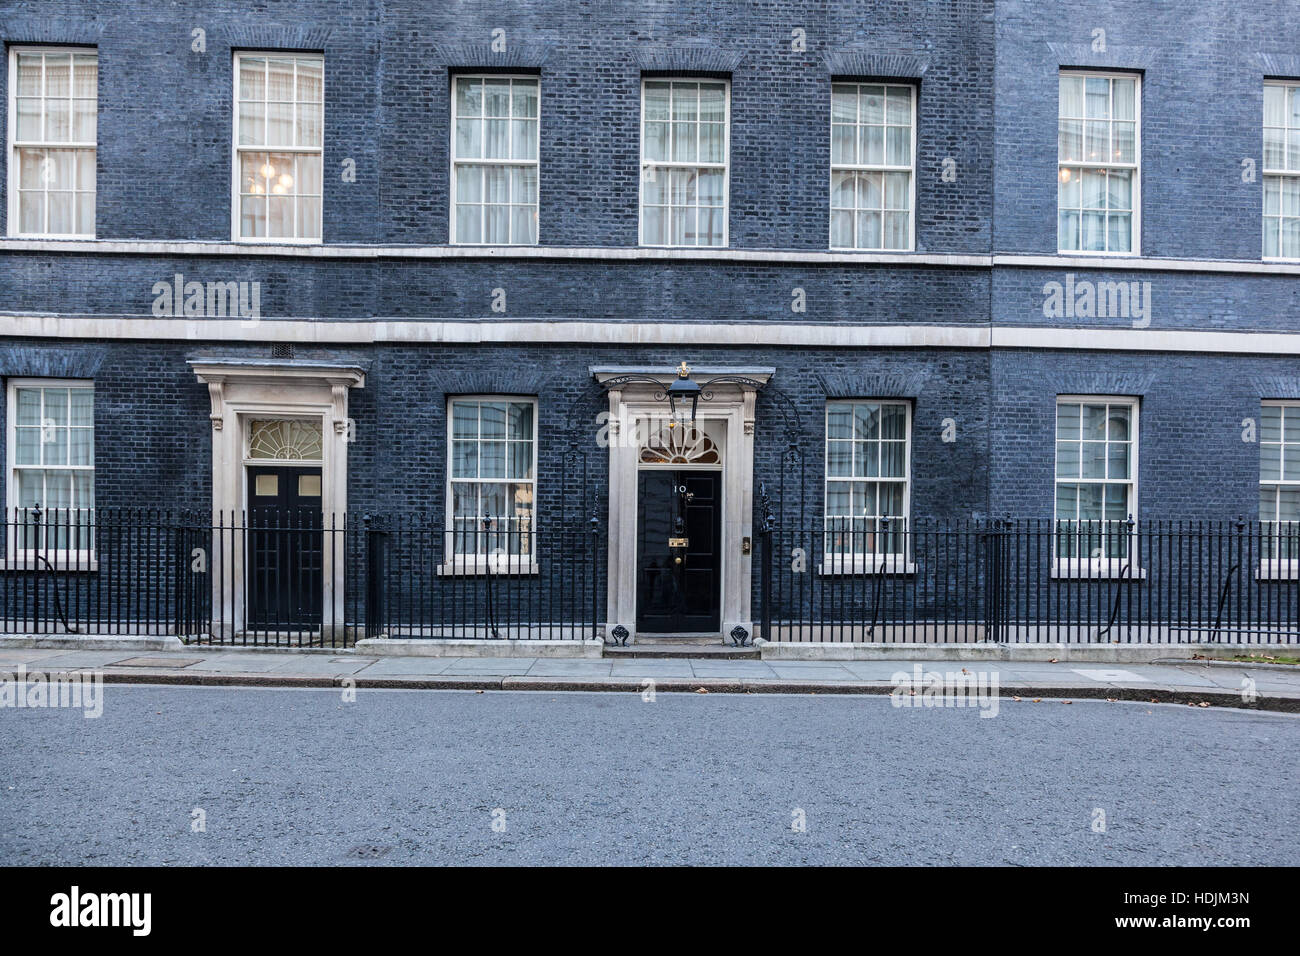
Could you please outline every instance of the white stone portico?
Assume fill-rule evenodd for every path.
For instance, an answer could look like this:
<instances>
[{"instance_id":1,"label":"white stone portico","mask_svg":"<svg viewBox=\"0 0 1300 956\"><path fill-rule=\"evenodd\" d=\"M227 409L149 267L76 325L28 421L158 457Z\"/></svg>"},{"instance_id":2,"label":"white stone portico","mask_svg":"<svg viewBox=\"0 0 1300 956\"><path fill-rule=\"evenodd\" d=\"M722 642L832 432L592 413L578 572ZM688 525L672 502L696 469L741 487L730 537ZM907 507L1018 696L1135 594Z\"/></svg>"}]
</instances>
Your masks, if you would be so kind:
<instances>
[{"instance_id":1,"label":"white stone portico","mask_svg":"<svg viewBox=\"0 0 1300 956\"><path fill-rule=\"evenodd\" d=\"M668 466L643 463L640 456L647 439L670 414L664 390L649 382L633 381L608 388L609 526L607 629L622 624L635 639L637 614L637 567L638 475L642 469L659 467L722 470L722 505L720 619L723 636L740 624L752 635L751 591L754 431L757 388L767 383L776 370L770 367L699 367L691 370L691 378L704 389L696 411L696 426L711 440L721 454L721 464L676 463ZM642 376L669 384L678 372L674 367L598 366L589 370L600 385L627 376ZM717 382L723 377L740 377L756 384Z\"/></svg>"},{"instance_id":2,"label":"white stone portico","mask_svg":"<svg viewBox=\"0 0 1300 956\"><path fill-rule=\"evenodd\" d=\"M341 522L347 510L347 451L353 434L347 406L350 388L365 386L365 368L352 364L286 359L211 359L193 359L189 363L199 381L207 385L211 404L212 444L212 508L216 527L239 526L248 506L246 472L250 423L255 420L280 419L314 422L321 427L321 507L327 529L332 515ZM221 618L232 628L244 619L243 593L236 583L243 580L242 550L217 540L212 561L225 560L224 574L214 575L214 602L219 602ZM325 621L343 621L343 568L341 535L330 535L339 553L326 563L327 572L322 582Z\"/></svg>"}]
</instances>

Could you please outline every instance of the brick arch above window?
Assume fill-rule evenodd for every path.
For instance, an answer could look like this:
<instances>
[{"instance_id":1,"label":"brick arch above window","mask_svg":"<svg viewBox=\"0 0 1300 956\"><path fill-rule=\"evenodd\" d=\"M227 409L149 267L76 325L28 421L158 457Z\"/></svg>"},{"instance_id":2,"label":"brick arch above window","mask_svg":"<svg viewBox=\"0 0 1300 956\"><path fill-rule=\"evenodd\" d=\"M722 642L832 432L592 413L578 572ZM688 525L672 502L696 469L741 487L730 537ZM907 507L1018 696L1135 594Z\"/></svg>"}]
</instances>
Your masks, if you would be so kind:
<instances>
[{"instance_id":1,"label":"brick arch above window","mask_svg":"<svg viewBox=\"0 0 1300 956\"><path fill-rule=\"evenodd\" d=\"M923 371L864 374L846 371L842 372L820 372L816 373L827 398L856 398L866 396L900 398L918 398L928 378L928 373Z\"/></svg>"}]
</instances>

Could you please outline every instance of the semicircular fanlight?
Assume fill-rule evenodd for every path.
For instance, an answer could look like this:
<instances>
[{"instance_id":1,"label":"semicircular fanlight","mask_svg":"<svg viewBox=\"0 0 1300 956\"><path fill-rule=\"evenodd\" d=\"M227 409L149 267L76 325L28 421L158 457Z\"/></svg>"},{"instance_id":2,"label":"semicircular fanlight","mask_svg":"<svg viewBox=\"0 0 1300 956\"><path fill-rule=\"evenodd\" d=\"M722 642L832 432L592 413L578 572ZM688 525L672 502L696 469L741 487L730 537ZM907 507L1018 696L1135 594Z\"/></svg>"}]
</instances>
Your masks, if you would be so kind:
<instances>
[{"instance_id":1,"label":"semicircular fanlight","mask_svg":"<svg viewBox=\"0 0 1300 956\"><path fill-rule=\"evenodd\" d=\"M652 433L640 452L640 462L650 464L720 464L720 454L713 440L701 429L695 425L665 424Z\"/></svg>"},{"instance_id":2,"label":"semicircular fanlight","mask_svg":"<svg viewBox=\"0 0 1300 956\"><path fill-rule=\"evenodd\" d=\"M322 461L322 425L318 422L291 420L255 420L250 422L249 439L249 458L263 460L296 461Z\"/></svg>"}]
</instances>

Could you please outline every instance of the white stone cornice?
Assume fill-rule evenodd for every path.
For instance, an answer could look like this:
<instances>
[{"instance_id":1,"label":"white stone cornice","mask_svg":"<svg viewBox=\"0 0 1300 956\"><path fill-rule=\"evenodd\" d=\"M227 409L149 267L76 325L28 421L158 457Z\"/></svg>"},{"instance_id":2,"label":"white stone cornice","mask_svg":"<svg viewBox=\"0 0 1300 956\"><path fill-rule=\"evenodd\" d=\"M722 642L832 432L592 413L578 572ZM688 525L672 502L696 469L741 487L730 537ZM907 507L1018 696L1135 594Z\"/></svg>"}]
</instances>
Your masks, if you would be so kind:
<instances>
[{"instance_id":1,"label":"white stone cornice","mask_svg":"<svg viewBox=\"0 0 1300 956\"><path fill-rule=\"evenodd\" d=\"M171 240L0 238L0 252L181 257L288 258L319 260L481 260L519 261L536 260L609 261L749 262L754 263L967 268L1017 267L1122 271L1161 271L1280 275L1300 275L1300 261L1016 253L862 252L843 251L722 248L675 248L628 246L507 246L275 243Z\"/></svg>"},{"instance_id":2,"label":"white stone cornice","mask_svg":"<svg viewBox=\"0 0 1300 956\"><path fill-rule=\"evenodd\" d=\"M1250 354L1300 356L1300 331L1237 331L1109 327L964 324L960 325L768 323L630 322L570 320L380 320L351 322L283 320L261 320L252 331L237 321L71 316L0 315L0 336L64 339L186 341L194 343L305 342L318 345L421 344L576 344L605 346L694 348L708 346L793 347L841 349L878 348L925 348L958 349L1021 348L1068 350ZM284 367L289 378L303 378L332 385L332 376L353 388L364 385L365 370L356 366L281 366L270 362L247 364L243 378L273 375L282 384L287 377L267 369ZM196 375L202 368L204 381L230 377L231 365L195 359ZM715 368L700 373L724 374Z\"/></svg>"}]
</instances>

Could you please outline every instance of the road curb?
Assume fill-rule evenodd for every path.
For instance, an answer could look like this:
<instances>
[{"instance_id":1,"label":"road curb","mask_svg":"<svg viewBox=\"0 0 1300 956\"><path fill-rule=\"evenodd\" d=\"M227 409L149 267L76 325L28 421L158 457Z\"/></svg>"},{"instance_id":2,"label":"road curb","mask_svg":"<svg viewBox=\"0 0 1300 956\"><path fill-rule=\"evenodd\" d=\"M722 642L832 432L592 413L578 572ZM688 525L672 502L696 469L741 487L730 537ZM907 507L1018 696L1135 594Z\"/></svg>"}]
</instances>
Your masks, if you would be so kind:
<instances>
[{"instance_id":1,"label":"road curb","mask_svg":"<svg viewBox=\"0 0 1300 956\"><path fill-rule=\"evenodd\" d=\"M896 688L891 682L817 681L705 678L653 678L620 678L606 679L509 676L450 676L369 678L308 675L218 674L141 671L125 672L101 671L104 684L305 689L376 689L488 691L511 690L562 692L570 691L640 693L652 687L656 693L785 694L837 696L856 695L889 696ZM1203 703L1216 707L1300 714L1300 695L1259 693L1253 702L1247 702L1239 692L1190 688L1061 687L1046 685L1000 688L999 699L1003 702L1045 700L1105 700L1198 706ZM87 674L89 668L60 671L27 670L27 677L40 673L48 678Z\"/></svg>"}]
</instances>

